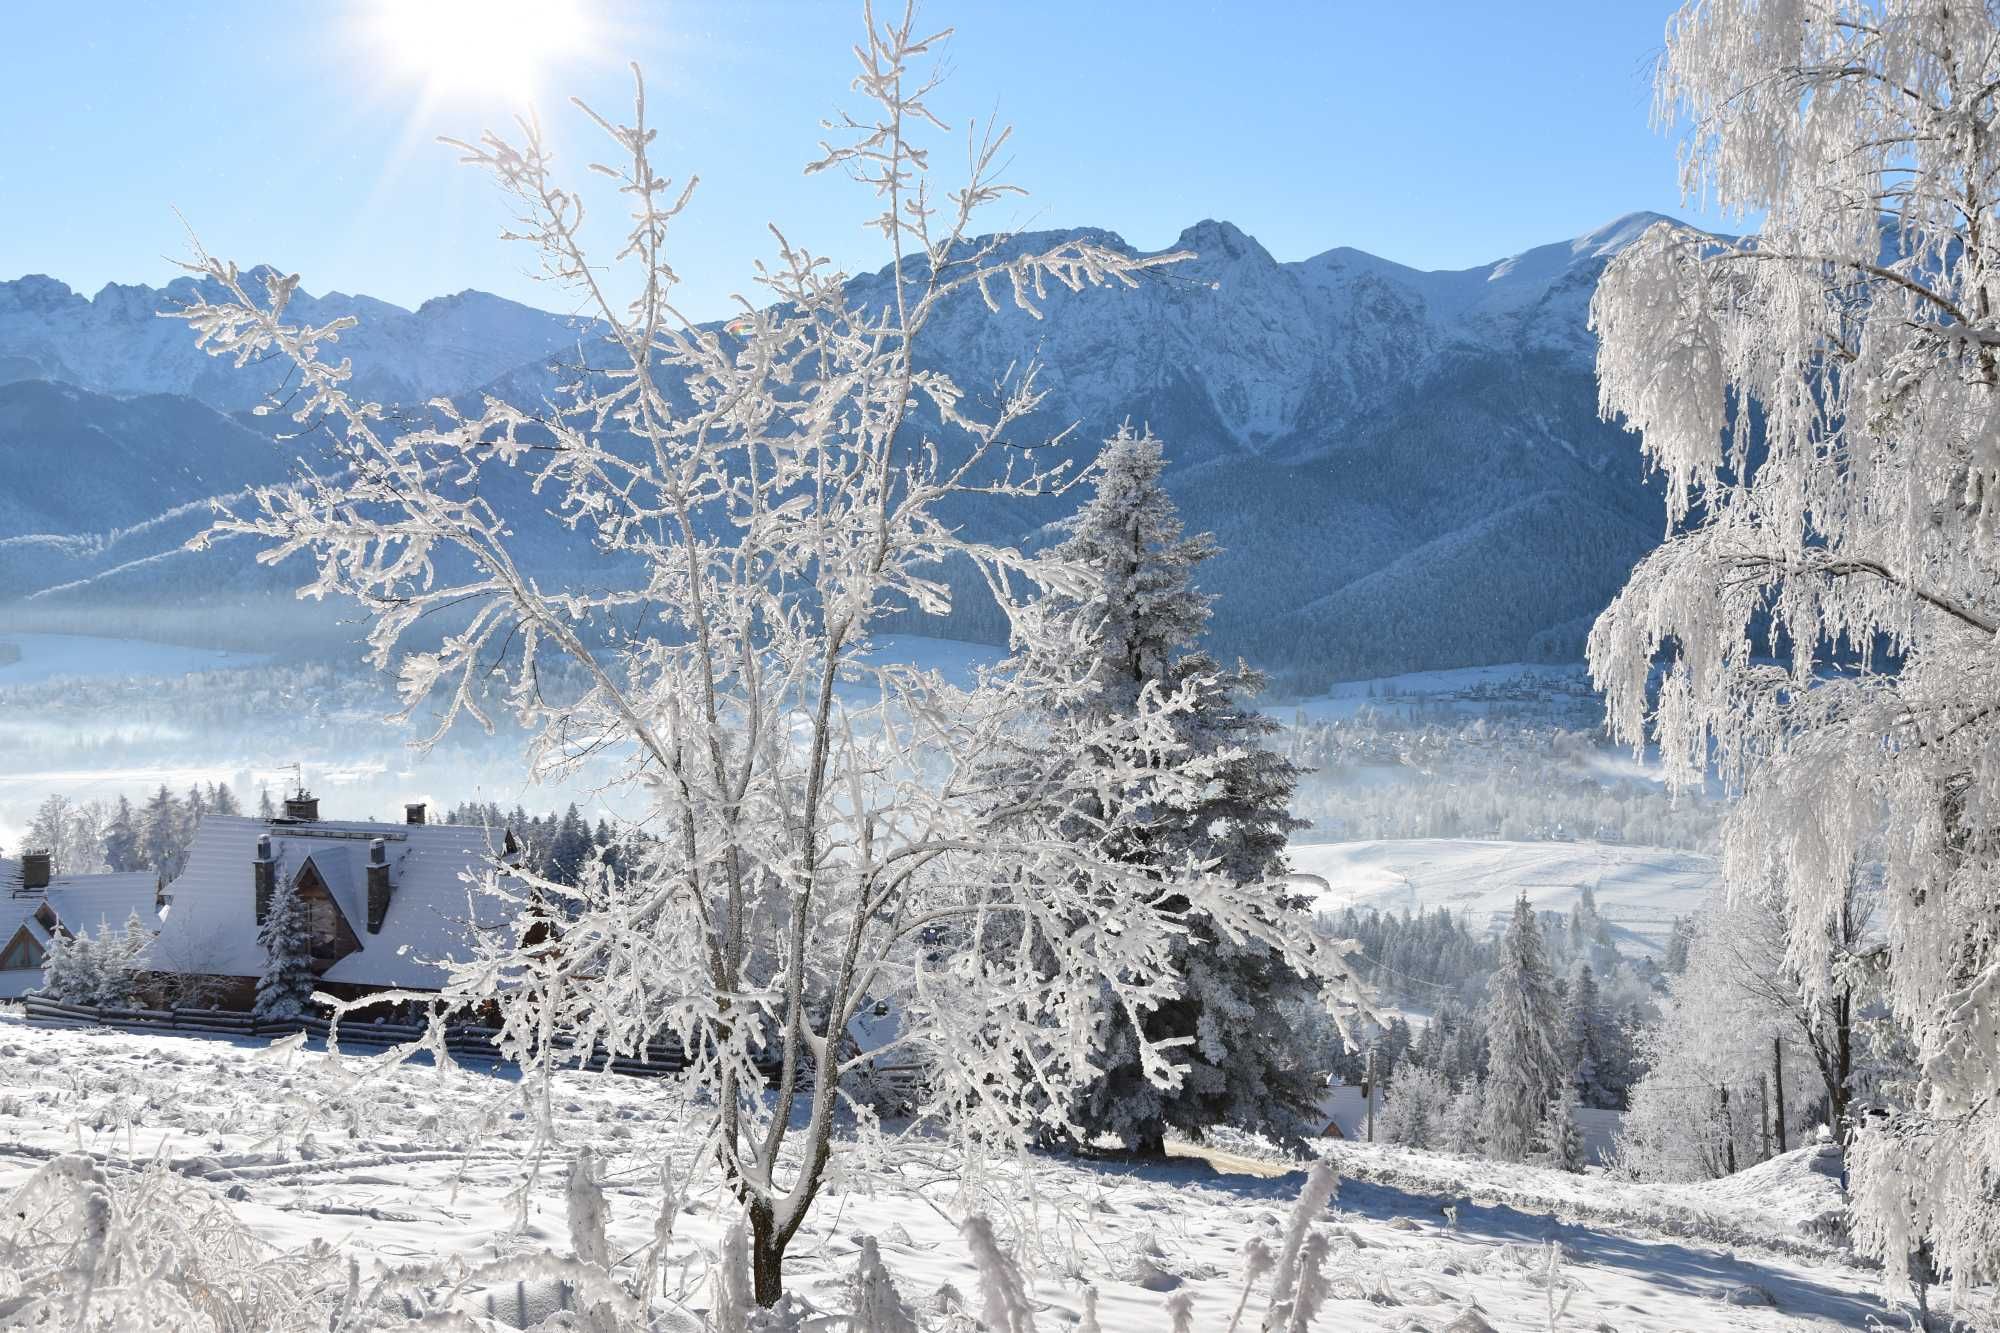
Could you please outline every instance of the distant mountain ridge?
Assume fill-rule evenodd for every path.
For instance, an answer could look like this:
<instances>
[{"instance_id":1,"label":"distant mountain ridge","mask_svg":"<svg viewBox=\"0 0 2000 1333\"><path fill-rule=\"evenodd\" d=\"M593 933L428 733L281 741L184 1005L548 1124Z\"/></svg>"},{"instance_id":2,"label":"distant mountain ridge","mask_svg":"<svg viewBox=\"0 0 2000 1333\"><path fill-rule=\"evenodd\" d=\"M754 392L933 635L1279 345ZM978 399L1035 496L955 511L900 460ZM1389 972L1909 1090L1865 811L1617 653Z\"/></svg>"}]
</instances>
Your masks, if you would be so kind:
<instances>
[{"instance_id":1,"label":"distant mountain ridge","mask_svg":"<svg viewBox=\"0 0 2000 1333\"><path fill-rule=\"evenodd\" d=\"M1040 321L1008 306L995 316L972 294L942 310L925 356L975 393L1032 359L1049 395L1032 427L1049 433L1074 423L1080 452L1128 419L1149 424L1169 447L1171 485L1191 527L1213 529L1227 548L1205 580L1218 599L1215 639L1304 690L1346 676L1576 654L1582 629L1662 531L1663 517L1631 436L1598 420L1586 309L1603 264L1657 217L1638 213L1579 236L1470 270L1426 273L1344 247L1285 264L1229 222L1200 221L1175 242L1196 255L1133 292L1051 292ZM240 370L197 349L185 324L158 316L196 291L192 278L159 288L111 286L89 299L46 277L0 282L0 619L11 587L29 610L114 608L174 586L260 595L283 582L239 559L173 551L195 520L146 522L215 494L283 475L303 446L268 444L275 421L243 413L285 380L277 365ZM352 360L359 392L401 405L495 389L518 396L544 393L592 335L575 321L473 291L406 310L364 297L299 292L290 313L315 322L353 313L362 321L335 349ZM970 504L956 518L986 535L1033 541L1065 508ZM977 638L995 629L971 607L937 630ZM857 302L887 299L887 270L849 280ZM1018 236L1009 245L1039 248L1080 232ZM92 488L56 459L91 458ZM97 550L68 568L54 551Z\"/></svg>"}]
</instances>

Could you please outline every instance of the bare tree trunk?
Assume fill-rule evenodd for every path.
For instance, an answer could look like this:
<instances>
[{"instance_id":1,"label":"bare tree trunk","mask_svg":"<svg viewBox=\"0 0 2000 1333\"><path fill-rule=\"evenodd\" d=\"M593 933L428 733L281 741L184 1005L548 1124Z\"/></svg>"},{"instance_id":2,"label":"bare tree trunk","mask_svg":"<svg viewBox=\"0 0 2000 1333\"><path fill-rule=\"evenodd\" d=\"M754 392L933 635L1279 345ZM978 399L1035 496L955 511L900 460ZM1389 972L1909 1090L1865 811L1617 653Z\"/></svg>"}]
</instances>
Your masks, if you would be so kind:
<instances>
[{"instance_id":1,"label":"bare tree trunk","mask_svg":"<svg viewBox=\"0 0 2000 1333\"><path fill-rule=\"evenodd\" d=\"M769 1205L760 1202L752 1204L748 1211L752 1234L751 1258L754 1298L758 1306L767 1308L774 1305L782 1295L782 1265L787 1239L778 1233L773 1212Z\"/></svg>"}]
</instances>

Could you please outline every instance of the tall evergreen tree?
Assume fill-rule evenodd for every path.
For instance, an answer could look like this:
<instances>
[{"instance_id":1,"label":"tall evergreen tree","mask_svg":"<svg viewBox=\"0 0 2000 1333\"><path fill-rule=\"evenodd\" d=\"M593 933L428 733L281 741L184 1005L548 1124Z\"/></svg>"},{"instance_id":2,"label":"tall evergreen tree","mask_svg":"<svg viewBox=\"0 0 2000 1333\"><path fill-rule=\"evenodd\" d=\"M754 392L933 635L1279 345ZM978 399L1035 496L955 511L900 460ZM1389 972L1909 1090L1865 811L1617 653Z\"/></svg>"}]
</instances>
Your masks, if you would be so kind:
<instances>
[{"instance_id":1,"label":"tall evergreen tree","mask_svg":"<svg viewBox=\"0 0 2000 1333\"><path fill-rule=\"evenodd\" d=\"M140 813L139 832L139 852L142 866L153 869L164 876L170 876L183 846L182 830L183 806L165 786L161 785Z\"/></svg>"},{"instance_id":2,"label":"tall evergreen tree","mask_svg":"<svg viewBox=\"0 0 2000 1333\"><path fill-rule=\"evenodd\" d=\"M129 800L120 796L103 836L103 858L109 870L116 872L130 871L142 868L145 864L139 827Z\"/></svg>"},{"instance_id":3,"label":"tall evergreen tree","mask_svg":"<svg viewBox=\"0 0 2000 1333\"><path fill-rule=\"evenodd\" d=\"M295 891L281 884L272 897L267 915L257 937L265 955L265 970L259 978L253 1012L258 1019L285 1020L305 1015L315 986L304 905Z\"/></svg>"},{"instance_id":4,"label":"tall evergreen tree","mask_svg":"<svg viewBox=\"0 0 2000 1333\"><path fill-rule=\"evenodd\" d=\"M1215 862L1217 871L1241 885L1268 884L1272 913L1301 910L1303 902L1284 893L1286 837L1303 824L1290 816L1289 802L1299 769L1261 744L1278 726L1246 703L1265 683L1248 667L1225 668L1197 647L1210 615L1210 600L1195 588L1193 570L1219 549L1210 535L1187 536L1161 480L1165 462L1159 440L1125 426L1105 445L1097 463L1095 495L1068 524L1059 555L1096 572L1101 582L1085 597L1052 596L1046 607L1070 631L1064 638L1082 657L1063 666L1091 687L1049 720L1053 728L1078 727L1136 711L1143 691L1193 689L1193 706L1176 720L1182 750L1172 761L1210 760L1219 765L1202 798L1190 806L1160 812L1118 853L1130 862L1168 867L1192 859ZM1317 1089L1303 1035L1281 1018L1288 1001L1312 1000L1313 989L1264 947L1229 940L1196 910L1175 965L1185 983L1179 997L1144 1016L1146 1035L1153 1040L1184 1039L1176 1057L1185 1065L1179 1087L1162 1090L1145 1077L1128 1015L1106 1006L1103 1074L1079 1099L1079 1121L1141 1153L1159 1152L1169 1129L1192 1136L1223 1123L1293 1140L1312 1132ZM1070 833L1092 838L1096 821L1083 811ZM1184 912L1190 904L1170 898L1162 908Z\"/></svg>"},{"instance_id":5,"label":"tall evergreen tree","mask_svg":"<svg viewBox=\"0 0 2000 1333\"><path fill-rule=\"evenodd\" d=\"M1551 1099L1566 1085L1568 1071L1560 1048L1561 1016L1546 955L1542 928L1524 893L1519 897L1500 949L1499 965L1491 983L1487 1019L1490 1073L1485 1094L1485 1134L1489 1155L1505 1160L1520 1160L1534 1148Z\"/></svg>"}]
</instances>

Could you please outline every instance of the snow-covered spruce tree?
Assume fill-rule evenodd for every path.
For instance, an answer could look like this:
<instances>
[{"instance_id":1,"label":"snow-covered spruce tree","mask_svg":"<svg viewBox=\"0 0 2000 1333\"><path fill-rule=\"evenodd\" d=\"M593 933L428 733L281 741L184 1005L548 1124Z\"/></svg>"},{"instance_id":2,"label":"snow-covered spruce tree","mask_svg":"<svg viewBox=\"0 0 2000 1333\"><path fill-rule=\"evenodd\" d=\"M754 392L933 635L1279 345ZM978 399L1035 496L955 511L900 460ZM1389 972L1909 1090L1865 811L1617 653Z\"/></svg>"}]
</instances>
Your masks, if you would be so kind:
<instances>
[{"instance_id":1,"label":"snow-covered spruce tree","mask_svg":"<svg viewBox=\"0 0 2000 1333\"><path fill-rule=\"evenodd\" d=\"M1572 1091L1582 1105L1602 1109L1621 1109L1630 1084L1632 1055L1626 1034L1603 1004L1592 968L1587 963L1577 968L1562 1003L1562 1053Z\"/></svg>"},{"instance_id":2,"label":"snow-covered spruce tree","mask_svg":"<svg viewBox=\"0 0 2000 1333\"><path fill-rule=\"evenodd\" d=\"M1591 633L1589 656L1615 734L1635 744L1655 739L1681 784L1699 783L1711 764L1745 791L1724 840L1731 876L1775 885L1789 900L1790 949L1808 982L1869 967L1922 1067L1911 1108L1857 1134L1850 1156L1855 1240L1895 1274L1924 1245L1960 1292L2000 1271L2000 788L2000 652L2000 247L2000 15L1983 0L1701 0L1672 18L1656 82L1660 117L1690 126L1683 156L1686 193L1764 220L1756 237L1736 244L1657 223L1611 263L1593 300L1603 410L1634 428L1666 481L1672 537L1643 563ZM1829 959L1839 898L1878 833L1884 877L1878 939Z\"/></svg>"},{"instance_id":3,"label":"snow-covered spruce tree","mask_svg":"<svg viewBox=\"0 0 2000 1333\"><path fill-rule=\"evenodd\" d=\"M1115 789L1125 755L1092 749L1083 738L1141 715L1151 697L1185 695L1189 705L1171 721L1179 743L1166 762L1196 757L1213 764L1210 784L1191 802L1136 823L1114 843L1104 843L1101 803L1086 799L1063 831L1087 845L1102 846L1139 872L1173 878L1190 859L1210 865L1241 892L1262 897L1273 915L1303 914L1304 903L1286 893L1285 839L1301 823L1288 813L1297 768L1260 743L1280 727L1244 702L1262 688L1262 676L1242 665L1227 670L1198 648L1211 606L1194 582L1196 569L1218 549L1209 535L1187 535L1162 481L1166 458L1160 440L1127 424L1105 443L1094 467L1092 495L1069 521L1052 557L1096 575L1082 596L1055 589L1037 609L1049 622L1030 655L1057 650L1060 661L1024 663L1026 669L1089 682L1087 693L1053 702L1046 728L1089 756L1085 785ZM1313 983L1285 965L1281 952L1261 941L1238 938L1174 895L1161 906L1187 926L1174 951L1175 993L1142 1015L1143 1044L1128 1009L1106 992L1103 1072L1079 1096L1074 1116L1094 1140L1115 1139L1132 1152L1158 1155L1170 1130L1192 1137L1223 1124L1296 1143L1311 1133L1318 1088L1306 1035L1285 1019L1287 1005L1316 1003ZM1172 1047L1179 1081L1164 1087L1147 1075L1142 1044Z\"/></svg>"},{"instance_id":4,"label":"snow-covered spruce tree","mask_svg":"<svg viewBox=\"0 0 2000 1333\"><path fill-rule=\"evenodd\" d=\"M312 965L306 913L299 895L281 883L272 897L266 917L259 929L258 942L266 961L257 983L253 1014L260 1020L289 1021L306 1015L314 991L315 975Z\"/></svg>"},{"instance_id":5,"label":"snow-covered spruce tree","mask_svg":"<svg viewBox=\"0 0 2000 1333\"><path fill-rule=\"evenodd\" d=\"M630 125L595 117L618 157L603 167L632 223L613 264L586 256L583 195L558 182L538 127L459 147L500 182L547 275L590 314L577 379L546 403L434 404L432 418L391 428L385 408L352 397L330 350L351 321L303 327L285 315L296 280L201 257L202 296L182 311L206 347L240 361L280 355L297 367L295 412L337 439L341 465L257 497L214 527L317 562L309 594L351 596L372 616L371 660L396 674L410 709L440 704L444 725L504 704L534 737L528 758L541 778L612 758L639 814L620 831L620 874L589 862L576 888L495 868L488 891L517 915L512 941L483 931L478 958L460 962L438 1005L498 1009L503 1050L541 1081L581 1048L640 1055L650 1039L677 1040L690 1065L659 1089L713 1129L714 1163L746 1212L756 1300L779 1300L784 1253L827 1181L832 1154L866 1152L869 1136L835 1139L843 1087L870 1060L923 1066L919 1120L951 1131L965 1154L1015 1148L1065 1121L1078 1084L1092 1076L1106 993L1134 1022L1180 993L1179 944L1190 917L1319 981L1330 1003L1358 995L1344 965L1256 886L1185 863L1136 867L1108 851L1199 800L1221 773L1221 757L1189 754L1177 726L1204 682L1147 691L1134 713L1041 745L1031 776L1017 762L1035 718L1091 686L1031 667L985 674L970 688L872 654L869 634L890 614L949 609L946 562L974 570L1021 637L1051 632L1026 608L1040 588L1088 597L1095 570L968 539L944 516L967 494L1028 504L1060 481L1022 425L1041 400L1032 368L970 393L922 361L926 329L955 302L1033 318L1058 287L1072 300L1137 283L1180 256L1139 257L1081 238L1038 251L1010 238L974 240L973 219L1013 190L994 176L1006 135L971 136L970 180L947 194L931 179L932 45L907 10L856 47L867 113L836 125L815 168L847 173L876 195L890 266L883 280L853 288L825 261L776 231L776 260L755 275L765 297L724 330L694 325L676 307L669 230L691 193L660 175L642 87ZM509 468L524 471L559 524L526 542L485 495ZM864 1004L896 1015L894 1040L862 1057L844 1039ZM565 903L560 949L542 946L529 903ZM1147 1077L1170 1082L1177 1051L1144 1040ZM1058 835L1081 810L1102 822L1100 845ZM441 642L427 632L435 617L458 623ZM954 930L967 947L928 947ZM1003 928L1014 948L984 947Z\"/></svg>"},{"instance_id":6,"label":"snow-covered spruce tree","mask_svg":"<svg viewBox=\"0 0 2000 1333\"><path fill-rule=\"evenodd\" d=\"M1490 1073L1484 1089L1484 1135L1488 1154L1503 1160L1522 1160L1533 1148L1550 1099L1567 1081L1568 1072L1561 1049L1561 1012L1545 953L1542 927L1524 894L1519 897L1501 944L1497 968L1490 983L1486 1017Z\"/></svg>"},{"instance_id":7,"label":"snow-covered spruce tree","mask_svg":"<svg viewBox=\"0 0 2000 1333\"><path fill-rule=\"evenodd\" d=\"M1586 1152L1581 1130L1575 1119L1572 1093L1565 1087L1552 1097L1545 1109L1538 1133L1538 1150L1544 1162L1551 1167L1571 1173L1581 1173L1586 1161Z\"/></svg>"},{"instance_id":8,"label":"snow-covered spruce tree","mask_svg":"<svg viewBox=\"0 0 2000 1333\"><path fill-rule=\"evenodd\" d=\"M1484 1083L1476 1077L1468 1076L1454 1093L1438 1125L1436 1147L1442 1151L1469 1156L1479 1156L1484 1150Z\"/></svg>"}]
</instances>

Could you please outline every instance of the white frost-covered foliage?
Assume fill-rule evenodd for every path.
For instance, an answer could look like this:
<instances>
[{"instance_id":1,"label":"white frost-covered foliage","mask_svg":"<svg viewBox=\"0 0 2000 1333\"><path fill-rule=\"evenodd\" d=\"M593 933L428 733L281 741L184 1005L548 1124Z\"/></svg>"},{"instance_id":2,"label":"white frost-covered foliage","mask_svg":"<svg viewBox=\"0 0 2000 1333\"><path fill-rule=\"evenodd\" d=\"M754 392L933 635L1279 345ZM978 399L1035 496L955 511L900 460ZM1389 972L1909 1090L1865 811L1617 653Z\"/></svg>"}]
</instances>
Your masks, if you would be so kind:
<instances>
[{"instance_id":1,"label":"white frost-covered foliage","mask_svg":"<svg viewBox=\"0 0 2000 1333\"><path fill-rule=\"evenodd\" d=\"M297 892L280 883L270 902L265 920L259 928L258 943L265 957L264 970L258 979L253 1012L258 1019L281 1021L303 1017L308 1011L315 987L305 905Z\"/></svg>"},{"instance_id":2,"label":"white frost-covered foliage","mask_svg":"<svg viewBox=\"0 0 2000 1333\"><path fill-rule=\"evenodd\" d=\"M1050 554L1095 576L1082 596L1053 590L1035 610L1050 621L1023 661L1029 671L1088 683L1082 697L1058 700L1045 721L1060 751L1074 752L1077 740L1142 716L1151 696L1186 698L1172 722L1179 743L1163 754L1174 766L1200 765L1210 779L1193 801L1172 803L1107 840L1103 802L1086 801L1063 830L1144 873L1156 866L1172 877L1191 861L1207 866L1276 917L1304 918L1306 903L1289 892L1285 854L1288 834L1301 826L1289 809L1297 768L1263 744L1280 728L1250 705L1264 678L1246 665L1227 669L1199 648L1211 605L1194 581L1200 565L1219 549L1209 534L1187 535L1163 481L1167 461L1160 440L1127 424L1103 445L1092 473L1092 497L1062 526L1067 536ZM1103 1074L1087 1087L1073 1113L1095 1139L1158 1153L1169 1130L1193 1139L1222 1124L1296 1144L1314 1132L1318 1086L1310 1032L1286 1012L1320 1006L1316 979L1287 968L1281 951L1221 928L1197 910L1185 914L1185 934L1173 959L1177 993L1144 1015L1144 1040L1173 1051L1179 1074L1171 1086L1149 1076L1128 1009L1113 993L1104 1009ZM1076 775L1117 802L1144 797L1144 783L1132 783L1123 752L1097 753L1085 744L1094 773ZM1366 1003L1361 987L1350 984L1349 993L1334 998L1348 1008ZM1063 658L1038 661L1052 642Z\"/></svg>"},{"instance_id":3,"label":"white frost-covered foliage","mask_svg":"<svg viewBox=\"0 0 2000 1333\"><path fill-rule=\"evenodd\" d=\"M1698 782L1711 763L1746 793L1725 842L1732 881L1770 884L1790 900L1791 950L1808 985L1855 967L1872 969L1922 1068L1912 1106L1883 1125L1863 1127L1851 1150L1856 1239L1893 1273L1923 1244L1959 1286L2000 1275L2000 709L2000 309L2000 101L2000 14L1979 0L1696 0L1671 19L1656 88L1662 117L1686 122L1685 192L1765 219L1754 240L1729 244L1660 223L1612 262L1593 300L1603 410L1643 433L1645 455L1664 473L1675 535L1643 562L1591 634L1589 657L1616 734L1634 744L1653 738L1681 782ZM1828 959L1837 900L1878 832L1884 873L1879 942ZM1656 690L1651 675L1662 648L1669 658Z\"/></svg>"},{"instance_id":4,"label":"white frost-covered foliage","mask_svg":"<svg viewBox=\"0 0 2000 1333\"><path fill-rule=\"evenodd\" d=\"M1831 1107L1838 1120L1839 1053L1848 1047L1822 1010L1803 1001L1804 990L1786 970L1784 924L1770 901L1746 892L1732 902L1718 896L1695 920L1682 970L1670 977L1660 1019L1645 1030L1639 1042L1646 1072L1634 1086L1617 1147L1617 1165L1642 1180L1709 1180L1756 1164L1777 1132L1771 1101L1780 1057L1785 1084L1784 1121L1794 1147L1813 1129L1808 1116Z\"/></svg>"},{"instance_id":5,"label":"white frost-covered foliage","mask_svg":"<svg viewBox=\"0 0 2000 1333\"><path fill-rule=\"evenodd\" d=\"M1379 1131L1383 1141L1426 1150L1464 1150L1458 1145L1447 1142L1446 1121L1455 1093L1451 1082L1443 1072L1412 1063L1405 1063L1387 1087Z\"/></svg>"},{"instance_id":6,"label":"white frost-covered foliage","mask_svg":"<svg viewBox=\"0 0 2000 1333\"><path fill-rule=\"evenodd\" d=\"M548 403L435 404L429 421L397 421L351 394L334 350L349 321L302 327L285 314L296 277L251 277L205 256L197 270L228 294L179 311L211 351L238 361L285 357L297 368L295 415L334 434L346 469L259 492L211 534L261 539L267 561L302 552L317 566L305 595L355 598L371 616L371 660L396 674L408 707L483 720L497 694L535 738L529 759L542 779L610 755L645 810L620 836L616 871L595 863L574 889L496 867L485 889L515 910L516 928L458 965L442 1007L498 1006L504 1051L536 1073L593 1046L637 1056L651 1039L677 1041L690 1067L662 1090L714 1125L715 1164L747 1213L757 1303L778 1300L783 1253L828 1179L845 1084L869 1059L923 1068L919 1120L956 1129L966 1152L1024 1145L1090 1075L1104 994L1135 1018L1176 992L1175 957L1190 914L1339 991L1346 965L1254 892L1186 861L1137 871L1103 850L1203 793L1215 763L1188 756L1174 724L1194 689L1146 691L1133 712L1016 762L1025 719L1088 684L1025 670L985 675L971 688L871 656L870 630L904 608L945 609L944 564L975 571L1025 641L1051 631L1025 608L1046 588L1087 594L1092 571L961 537L948 515L969 494L1029 505L1061 481L1024 426L1040 399L1033 366L971 392L924 365L925 330L956 302L1035 318L1048 290L1132 287L1181 255L1133 258L1083 238L1043 251L972 237L981 208L1014 192L995 176L1005 135L971 136L970 179L947 193L930 175L935 43L906 11L855 47L865 114L834 126L817 168L846 173L875 195L893 267L877 303L850 305L839 272L781 232L755 302L724 331L692 324L676 308L670 229L692 191L661 176L642 88L629 125L598 118L615 158L602 167L631 223L612 269L585 256L585 195L562 184L536 124L460 148L502 186L546 275L591 315L577 380ZM517 542L483 489L531 483L593 581L564 588L521 562L552 544ZM888 1044L863 1055L846 1042L852 1019L881 1004L901 1025ZM1172 1083L1175 1050L1141 1043L1145 1076ZM1101 821L1101 845L1054 834L1082 809Z\"/></svg>"},{"instance_id":7,"label":"white frost-covered foliage","mask_svg":"<svg viewBox=\"0 0 2000 1333\"><path fill-rule=\"evenodd\" d=\"M1489 986L1487 1021L1490 1072L1484 1088L1484 1136L1487 1153L1502 1160L1519 1161L1534 1148L1550 1098L1567 1085L1569 1070L1562 1051L1561 1013L1546 955L1541 926L1524 894L1518 900L1501 944L1498 965Z\"/></svg>"},{"instance_id":8,"label":"white frost-covered foliage","mask_svg":"<svg viewBox=\"0 0 2000 1333\"><path fill-rule=\"evenodd\" d=\"M59 931L53 933L43 966L43 981L39 993L64 1003L109 1007L130 1007L136 1002L136 990L153 937L135 913L128 917L122 932L115 932L102 920L97 930L71 936Z\"/></svg>"}]
</instances>

